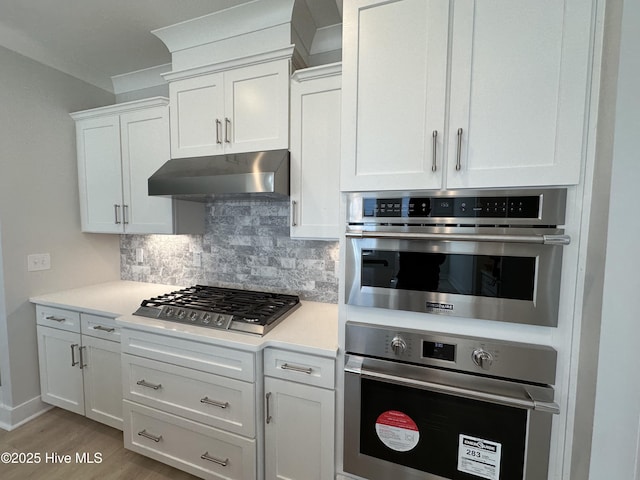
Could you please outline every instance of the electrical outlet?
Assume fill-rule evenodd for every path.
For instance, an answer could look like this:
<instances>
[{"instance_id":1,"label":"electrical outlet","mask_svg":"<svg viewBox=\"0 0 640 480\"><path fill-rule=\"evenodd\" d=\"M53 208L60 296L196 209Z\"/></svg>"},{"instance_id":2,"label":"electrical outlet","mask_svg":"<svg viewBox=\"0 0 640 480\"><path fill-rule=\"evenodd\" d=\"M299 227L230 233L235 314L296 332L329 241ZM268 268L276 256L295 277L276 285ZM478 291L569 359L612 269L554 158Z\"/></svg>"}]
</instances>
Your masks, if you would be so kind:
<instances>
[{"instance_id":1,"label":"electrical outlet","mask_svg":"<svg viewBox=\"0 0 640 480\"><path fill-rule=\"evenodd\" d=\"M41 254L31 254L27 256L27 271L36 271L49 270L51 267L50 253L43 253Z\"/></svg>"},{"instance_id":2,"label":"electrical outlet","mask_svg":"<svg viewBox=\"0 0 640 480\"><path fill-rule=\"evenodd\" d=\"M140 264L144 262L144 252L143 248L136 248L136 263Z\"/></svg>"},{"instance_id":3,"label":"electrical outlet","mask_svg":"<svg viewBox=\"0 0 640 480\"><path fill-rule=\"evenodd\" d=\"M197 267L201 267L202 265L202 252L192 252L192 266Z\"/></svg>"}]
</instances>

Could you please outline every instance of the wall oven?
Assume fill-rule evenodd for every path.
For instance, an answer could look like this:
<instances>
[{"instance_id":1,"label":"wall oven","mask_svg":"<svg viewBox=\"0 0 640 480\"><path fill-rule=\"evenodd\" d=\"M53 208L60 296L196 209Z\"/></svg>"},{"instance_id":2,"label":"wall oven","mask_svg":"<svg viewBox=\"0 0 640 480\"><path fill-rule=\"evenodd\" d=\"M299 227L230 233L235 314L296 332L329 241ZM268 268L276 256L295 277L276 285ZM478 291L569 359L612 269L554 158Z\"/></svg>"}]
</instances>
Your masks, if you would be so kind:
<instances>
[{"instance_id":1,"label":"wall oven","mask_svg":"<svg viewBox=\"0 0 640 480\"><path fill-rule=\"evenodd\" d=\"M452 335L445 335L407 329L402 330L347 321L346 334L344 425L344 471L372 480L454 480L543 480L547 477L552 418L559 410L553 399L557 352L549 347Z\"/></svg>"},{"instance_id":2,"label":"wall oven","mask_svg":"<svg viewBox=\"0 0 640 480\"><path fill-rule=\"evenodd\" d=\"M346 261L346 303L352 305L431 313L546 326L557 326L563 246L571 241L558 226L564 224L566 189L541 189L540 190L452 191L431 193L355 193L349 195L347 201L348 215Z\"/></svg>"}]
</instances>

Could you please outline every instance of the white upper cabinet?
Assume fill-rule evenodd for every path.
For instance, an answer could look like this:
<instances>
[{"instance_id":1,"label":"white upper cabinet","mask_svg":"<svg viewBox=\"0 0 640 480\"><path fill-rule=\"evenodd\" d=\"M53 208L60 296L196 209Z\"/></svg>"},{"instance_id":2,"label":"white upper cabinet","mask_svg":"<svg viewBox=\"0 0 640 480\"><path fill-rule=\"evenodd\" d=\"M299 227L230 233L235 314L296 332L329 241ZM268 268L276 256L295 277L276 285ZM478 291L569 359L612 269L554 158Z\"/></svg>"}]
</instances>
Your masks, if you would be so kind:
<instances>
[{"instance_id":1,"label":"white upper cabinet","mask_svg":"<svg viewBox=\"0 0 640 480\"><path fill-rule=\"evenodd\" d=\"M339 235L339 202L340 198L339 183L340 160L341 114L341 68L339 63L295 71L291 85L291 145L290 149L291 169L291 226L290 233L292 238L338 239Z\"/></svg>"},{"instance_id":2,"label":"white upper cabinet","mask_svg":"<svg viewBox=\"0 0 640 480\"><path fill-rule=\"evenodd\" d=\"M441 180L443 134L445 118L448 6L448 1L403 0L399 1L359 0L344 4L343 43L343 133L341 190L359 190L439 188ZM438 132L434 159L433 131Z\"/></svg>"},{"instance_id":3,"label":"white upper cabinet","mask_svg":"<svg viewBox=\"0 0 640 480\"><path fill-rule=\"evenodd\" d=\"M204 227L204 213L202 204L148 196L147 180L169 157L169 127L167 99L159 97L80 112L72 114L76 124L80 201L82 231L98 233L130 233L134 234L153 233L201 233ZM178 213L188 220L178 224Z\"/></svg>"},{"instance_id":4,"label":"white upper cabinet","mask_svg":"<svg viewBox=\"0 0 640 480\"><path fill-rule=\"evenodd\" d=\"M204 74L199 69L197 77L191 72L183 79L179 73L169 75L170 102L171 156L176 158L288 148L289 104L289 59L281 59L264 63Z\"/></svg>"},{"instance_id":5,"label":"white upper cabinet","mask_svg":"<svg viewBox=\"0 0 640 480\"><path fill-rule=\"evenodd\" d=\"M397 190L480 187L504 187L575 184L579 181L588 93L592 2L583 0L546 0L534 3L524 0L384 0L358 0L344 4L343 151L342 190Z\"/></svg>"},{"instance_id":6,"label":"white upper cabinet","mask_svg":"<svg viewBox=\"0 0 640 480\"><path fill-rule=\"evenodd\" d=\"M169 83L171 104L170 111L171 153L172 158L208 155L222 153L223 147L224 95L223 95L222 74L210 74Z\"/></svg>"}]
</instances>

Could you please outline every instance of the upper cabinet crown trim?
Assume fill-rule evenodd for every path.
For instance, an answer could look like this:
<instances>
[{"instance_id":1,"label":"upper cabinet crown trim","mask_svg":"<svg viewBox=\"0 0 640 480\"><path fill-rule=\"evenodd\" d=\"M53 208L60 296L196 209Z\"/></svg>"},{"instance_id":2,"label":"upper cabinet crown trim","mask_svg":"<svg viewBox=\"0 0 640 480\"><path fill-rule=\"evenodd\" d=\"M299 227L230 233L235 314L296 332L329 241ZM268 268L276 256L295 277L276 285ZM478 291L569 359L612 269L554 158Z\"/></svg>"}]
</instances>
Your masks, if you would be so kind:
<instances>
[{"instance_id":1,"label":"upper cabinet crown trim","mask_svg":"<svg viewBox=\"0 0 640 480\"><path fill-rule=\"evenodd\" d=\"M182 50L273 27L291 22L294 4L294 0L271 0L267 2L251 2L173 25L157 29L152 31L167 47L171 53Z\"/></svg>"},{"instance_id":2,"label":"upper cabinet crown trim","mask_svg":"<svg viewBox=\"0 0 640 480\"><path fill-rule=\"evenodd\" d=\"M169 82L176 80L195 77L208 74L230 70L240 67L255 65L283 59L291 59L295 45L290 45L286 47L274 50L236 58L218 63L210 64L168 72L161 75Z\"/></svg>"},{"instance_id":3,"label":"upper cabinet crown trim","mask_svg":"<svg viewBox=\"0 0 640 480\"><path fill-rule=\"evenodd\" d=\"M160 106L165 106L169 104L169 98L157 96L145 99L111 105L70 113L70 116L75 120L79 120L96 117L100 117L111 114L118 114Z\"/></svg>"},{"instance_id":4,"label":"upper cabinet crown trim","mask_svg":"<svg viewBox=\"0 0 640 480\"><path fill-rule=\"evenodd\" d=\"M337 62L335 63L308 68L301 70L297 70L292 76L292 80L299 82L302 82L314 79L326 77L337 76L342 74L342 62Z\"/></svg>"}]
</instances>

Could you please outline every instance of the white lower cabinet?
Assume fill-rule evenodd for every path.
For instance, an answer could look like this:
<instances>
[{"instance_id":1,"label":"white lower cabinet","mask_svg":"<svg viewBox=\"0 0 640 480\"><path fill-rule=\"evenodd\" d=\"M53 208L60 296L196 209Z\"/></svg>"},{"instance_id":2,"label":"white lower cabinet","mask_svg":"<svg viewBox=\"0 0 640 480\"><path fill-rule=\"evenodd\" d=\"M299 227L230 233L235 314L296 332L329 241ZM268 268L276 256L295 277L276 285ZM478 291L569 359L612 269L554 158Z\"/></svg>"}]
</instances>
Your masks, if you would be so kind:
<instances>
[{"instance_id":1,"label":"white lower cabinet","mask_svg":"<svg viewBox=\"0 0 640 480\"><path fill-rule=\"evenodd\" d=\"M40 374L41 396L43 402L77 413L84 415L83 373L76 364L79 357L80 334L63 330L38 325L37 327Z\"/></svg>"},{"instance_id":2,"label":"white lower cabinet","mask_svg":"<svg viewBox=\"0 0 640 480\"><path fill-rule=\"evenodd\" d=\"M335 365L333 359L268 348L264 352L265 372L265 470L266 480L329 480L334 478L334 456L335 412L334 371Z\"/></svg>"},{"instance_id":3,"label":"white lower cabinet","mask_svg":"<svg viewBox=\"0 0 640 480\"><path fill-rule=\"evenodd\" d=\"M260 437L256 430L257 403L255 354L231 348L145 332L124 329L122 339L122 371L124 403L124 440L127 448L205 479L252 480L263 478L263 469L258 459Z\"/></svg>"},{"instance_id":4,"label":"white lower cabinet","mask_svg":"<svg viewBox=\"0 0 640 480\"><path fill-rule=\"evenodd\" d=\"M122 405L119 330L115 325L112 318L104 317L67 310L47 307L38 305L36 309L41 392L42 401L49 404L80 414L115 428L122 429Z\"/></svg>"},{"instance_id":5,"label":"white lower cabinet","mask_svg":"<svg viewBox=\"0 0 640 480\"><path fill-rule=\"evenodd\" d=\"M233 479L252 480L256 478L256 441L217 429L174 415L136 403L124 399L125 424L124 435L125 447L132 450L205 479Z\"/></svg>"}]
</instances>

